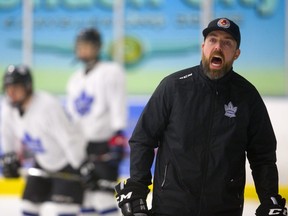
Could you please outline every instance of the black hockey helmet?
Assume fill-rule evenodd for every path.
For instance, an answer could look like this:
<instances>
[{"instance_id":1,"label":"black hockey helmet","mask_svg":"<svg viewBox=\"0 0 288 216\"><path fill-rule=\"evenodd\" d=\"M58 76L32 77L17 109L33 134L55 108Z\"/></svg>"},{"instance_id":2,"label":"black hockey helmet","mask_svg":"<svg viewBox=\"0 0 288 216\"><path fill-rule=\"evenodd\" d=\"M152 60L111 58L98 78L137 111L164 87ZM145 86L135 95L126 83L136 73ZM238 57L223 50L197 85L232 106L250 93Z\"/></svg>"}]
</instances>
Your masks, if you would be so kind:
<instances>
[{"instance_id":1,"label":"black hockey helmet","mask_svg":"<svg viewBox=\"0 0 288 216\"><path fill-rule=\"evenodd\" d=\"M76 39L76 42L81 41L89 42L96 45L96 46L101 47L102 42L101 40L101 36L97 29L93 28L88 28L81 30Z\"/></svg>"},{"instance_id":2,"label":"black hockey helmet","mask_svg":"<svg viewBox=\"0 0 288 216\"><path fill-rule=\"evenodd\" d=\"M32 84L32 77L30 69L27 66L23 65L16 66L14 65L9 65L6 70L4 75L3 82L3 87L4 87L10 84L14 84L18 83L22 84L26 86L31 86Z\"/></svg>"}]
</instances>

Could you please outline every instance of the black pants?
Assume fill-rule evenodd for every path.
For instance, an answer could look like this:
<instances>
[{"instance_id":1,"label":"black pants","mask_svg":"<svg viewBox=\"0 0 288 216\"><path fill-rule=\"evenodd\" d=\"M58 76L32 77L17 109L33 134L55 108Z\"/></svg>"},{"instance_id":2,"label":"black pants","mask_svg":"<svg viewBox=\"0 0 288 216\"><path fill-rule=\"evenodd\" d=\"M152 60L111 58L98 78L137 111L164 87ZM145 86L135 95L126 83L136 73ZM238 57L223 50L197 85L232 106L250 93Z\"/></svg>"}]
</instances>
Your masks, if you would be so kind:
<instances>
[{"instance_id":1,"label":"black pants","mask_svg":"<svg viewBox=\"0 0 288 216\"><path fill-rule=\"evenodd\" d=\"M90 158L96 158L96 159L92 161L94 162L96 171L100 178L112 181L117 181L118 179L118 175L119 163L121 162L115 162L113 159L109 160L105 159L105 157L100 157L103 155L111 153L109 148L108 141L106 142L89 142L87 148L87 153Z\"/></svg>"},{"instance_id":2,"label":"black pants","mask_svg":"<svg viewBox=\"0 0 288 216\"><path fill-rule=\"evenodd\" d=\"M36 203L42 203L46 201L50 201L60 203L70 203L81 204L83 200L83 196L84 190L80 182L81 181L73 181L65 179L55 178L50 178L34 176L28 176L26 184L22 198L30 201ZM77 172L70 166L66 166L64 169L60 170L61 172L70 173L76 174ZM35 165L35 167L41 169L40 165Z\"/></svg>"}]
</instances>

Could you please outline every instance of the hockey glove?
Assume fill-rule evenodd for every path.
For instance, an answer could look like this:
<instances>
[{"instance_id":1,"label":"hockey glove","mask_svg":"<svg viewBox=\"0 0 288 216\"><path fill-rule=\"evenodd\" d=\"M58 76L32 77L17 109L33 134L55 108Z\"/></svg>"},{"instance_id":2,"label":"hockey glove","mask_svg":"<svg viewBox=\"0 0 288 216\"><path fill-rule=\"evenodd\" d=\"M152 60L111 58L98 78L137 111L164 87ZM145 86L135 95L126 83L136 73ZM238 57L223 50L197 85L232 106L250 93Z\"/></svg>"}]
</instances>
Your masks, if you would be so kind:
<instances>
[{"instance_id":1,"label":"hockey glove","mask_svg":"<svg viewBox=\"0 0 288 216\"><path fill-rule=\"evenodd\" d=\"M6 178L18 178L20 175L18 170L21 166L20 162L16 153L9 153L2 155L1 160L1 161L3 176Z\"/></svg>"},{"instance_id":2,"label":"hockey glove","mask_svg":"<svg viewBox=\"0 0 288 216\"><path fill-rule=\"evenodd\" d=\"M116 164L114 165L118 165L121 162L125 155L125 147L127 144L127 140L122 131L118 131L108 142L109 147L110 151L111 157L112 158L110 162Z\"/></svg>"},{"instance_id":3,"label":"hockey glove","mask_svg":"<svg viewBox=\"0 0 288 216\"><path fill-rule=\"evenodd\" d=\"M125 182L121 182L115 187L116 195L116 199L123 215L126 216L147 216L150 214L149 213L146 201L147 196L150 190L149 191L148 187L140 183L133 181L129 181Z\"/></svg>"},{"instance_id":4,"label":"hockey glove","mask_svg":"<svg viewBox=\"0 0 288 216\"><path fill-rule=\"evenodd\" d=\"M81 166L79 170L80 172L82 182L84 186L84 188L92 190L95 190L99 188L98 185L99 176L98 175L95 170L95 166L93 162L89 161L85 161Z\"/></svg>"},{"instance_id":5,"label":"hockey glove","mask_svg":"<svg viewBox=\"0 0 288 216\"><path fill-rule=\"evenodd\" d=\"M256 216L265 216L274 215L283 216L287 216L287 208L285 208L285 206L286 200L279 195L275 196L277 197L271 197L271 198L264 201L261 204L257 209L256 212Z\"/></svg>"}]
</instances>

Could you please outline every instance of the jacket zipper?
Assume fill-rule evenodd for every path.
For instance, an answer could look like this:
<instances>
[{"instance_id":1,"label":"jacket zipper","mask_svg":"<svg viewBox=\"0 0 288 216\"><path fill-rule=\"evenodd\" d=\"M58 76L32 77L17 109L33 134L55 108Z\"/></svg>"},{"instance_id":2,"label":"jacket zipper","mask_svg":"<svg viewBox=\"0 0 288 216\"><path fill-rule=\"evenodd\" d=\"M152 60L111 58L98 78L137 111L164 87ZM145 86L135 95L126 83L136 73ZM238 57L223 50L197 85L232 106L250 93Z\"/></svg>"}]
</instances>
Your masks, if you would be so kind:
<instances>
[{"instance_id":1,"label":"jacket zipper","mask_svg":"<svg viewBox=\"0 0 288 216\"><path fill-rule=\"evenodd\" d=\"M204 159L203 176L201 190L199 206L199 211L198 216L201 216L202 212L202 207L204 196L205 187L207 178L208 162L208 152L210 144L212 127L213 123L213 118L215 110L215 105L217 96L218 96L217 84L216 82L215 91L215 95L213 95L212 107L211 118L209 126L209 130L207 144L206 142L205 149Z\"/></svg>"},{"instance_id":2,"label":"jacket zipper","mask_svg":"<svg viewBox=\"0 0 288 216\"><path fill-rule=\"evenodd\" d=\"M164 186L166 181L167 176L168 164L168 163L165 165L164 174L163 180L161 184L161 185L162 190Z\"/></svg>"}]
</instances>

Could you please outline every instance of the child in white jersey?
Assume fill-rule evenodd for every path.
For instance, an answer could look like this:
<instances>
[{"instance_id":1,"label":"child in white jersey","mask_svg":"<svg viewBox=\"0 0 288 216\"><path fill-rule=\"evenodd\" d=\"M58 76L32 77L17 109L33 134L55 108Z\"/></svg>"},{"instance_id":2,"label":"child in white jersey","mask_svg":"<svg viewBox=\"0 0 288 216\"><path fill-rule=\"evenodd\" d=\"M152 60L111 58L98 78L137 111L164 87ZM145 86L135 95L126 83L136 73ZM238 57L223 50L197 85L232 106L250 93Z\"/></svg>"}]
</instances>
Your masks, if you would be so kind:
<instances>
[{"instance_id":1,"label":"child in white jersey","mask_svg":"<svg viewBox=\"0 0 288 216\"><path fill-rule=\"evenodd\" d=\"M77 71L73 74L68 83L67 88L68 97L67 104L67 109L73 121L80 125L83 130L85 138L88 144L87 151L90 158L94 158L94 162L96 171L101 178L111 181L116 181L118 178L118 169L123 156L126 140L124 132L126 126L127 116L125 77L124 69L118 64L114 62L105 62L100 59L101 38L99 32L95 29L85 29L77 35L75 50L77 58L84 64L84 68ZM92 191L87 190L85 195L84 206L82 214L86 216L92 216L101 215L110 216L119 215L114 196L114 190L96 190Z\"/></svg>"},{"instance_id":2,"label":"child in white jersey","mask_svg":"<svg viewBox=\"0 0 288 216\"><path fill-rule=\"evenodd\" d=\"M1 133L2 155L1 160L3 168L3 176L7 178L15 178L19 177L19 169L21 166L22 148L32 152L34 161L33 165L33 169L40 172L29 173L26 183L22 199L22 216L31 215L35 216L44 215L69 215L74 216L78 215L81 204L83 200L83 190L85 186L94 188L98 179L94 171L94 164L86 160L86 143L79 129L73 124L69 120L63 108L57 98L45 92L33 92L32 76L29 68L21 65L19 66L10 65L5 72L3 80L3 87L5 94L1 106ZM56 178L52 177L56 173L64 173L73 176L79 176L78 180L58 177ZM44 205L46 210L43 212Z\"/></svg>"}]
</instances>

